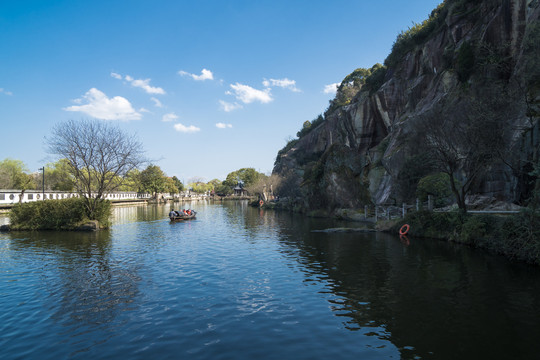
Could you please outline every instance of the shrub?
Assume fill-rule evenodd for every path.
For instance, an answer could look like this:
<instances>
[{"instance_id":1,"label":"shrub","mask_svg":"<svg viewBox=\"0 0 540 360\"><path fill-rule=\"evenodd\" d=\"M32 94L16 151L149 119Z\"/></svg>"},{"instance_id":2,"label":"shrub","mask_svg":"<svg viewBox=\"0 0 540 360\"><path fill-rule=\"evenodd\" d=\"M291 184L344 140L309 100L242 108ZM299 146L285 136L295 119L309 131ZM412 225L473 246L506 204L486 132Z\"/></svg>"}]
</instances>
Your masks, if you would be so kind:
<instances>
[{"instance_id":1,"label":"shrub","mask_svg":"<svg viewBox=\"0 0 540 360\"><path fill-rule=\"evenodd\" d=\"M414 236L441 239L448 239L453 240L458 237L467 216L460 211L444 212L419 211L408 214L403 221L395 225L391 230L397 233L399 229L404 223L408 223L410 226L409 235Z\"/></svg>"},{"instance_id":2,"label":"shrub","mask_svg":"<svg viewBox=\"0 0 540 360\"><path fill-rule=\"evenodd\" d=\"M455 241L477 247L487 249L514 259L540 265L540 212L527 208L517 215L505 217L490 215L471 215L458 211L443 213L421 211L408 214L404 219L393 226L390 231L397 233L400 227L406 223L410 225L409 235L414 236Z\"/></svg>"},{"instance_id":3,"label":"shrub","mask_svg":"<svg viewBox=\"0 0 540 360\"><path fill-rule=\"evenodd\" d=\"M320 115L312 121L305 121L301 130L297 132L297 138L301 138L309 133L318 126L324 121L324 117L321 113Z\"/></svg>"},{"instance_id":4,"label":"shrub","mask_svg":"<svg viewBox=\"0 0 540 360\"><path fill-rule=\"evenodd\" d=\"M447 174L443 173L438 173L434 174L428 175L419 180L416 192L417 197L422 201L426 201L429 195L434 196L435 200L435 206L440 207L445 206L452 194L450 183L449 179Z\"/></svg>"},{"instance_id":5,"label":"shrub","mask_svg":"<svg viewBox=\"0 0 540 360\"><path fill-rule=\"evenodd\" d=\"M13 207L10 213L10 218L11 228L17 230L72 230L82 223L88 220L87 212L84 199L80 198L72 198L60 200L51 200L18 204ZM95 220L99 221L101 226L105 227L109 227L109 219L111 212L111 203L108 201L100 201L95 211Z\"/></svg>"},{"instance_id":6,"label":"shrub","mask_svg":"<svg viewBox=\"0 0 540 360\"><path fill-rule=\"evenodd\" d=\"M394 67L408 52L412 51L415 47L425 43L430 37L433 34L444 24L448 11L447 1L445 1L432 11L428 19L420 23L413 23L413 26L406 31L402 31L397 37L392 47L391 52L385 60L384 63L387 67Z\"/></svg>"}]
</instances>

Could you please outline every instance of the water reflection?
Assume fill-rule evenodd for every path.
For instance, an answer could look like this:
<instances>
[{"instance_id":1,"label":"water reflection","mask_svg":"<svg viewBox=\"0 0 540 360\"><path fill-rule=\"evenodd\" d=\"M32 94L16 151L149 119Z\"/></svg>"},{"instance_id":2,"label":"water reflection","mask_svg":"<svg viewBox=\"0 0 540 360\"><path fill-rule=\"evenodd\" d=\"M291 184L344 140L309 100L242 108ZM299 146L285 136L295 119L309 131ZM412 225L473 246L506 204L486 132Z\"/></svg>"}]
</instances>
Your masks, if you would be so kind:
<instances>
[{"instance_id":1,"label":"water reflection","mask_svg":"<svg viewBox=\"0 0 540 360\"><path fill-rule=\"evenodd\" d=\"M26 348L49 359L76 357L137 358L356 358L534 358L540 347L535 339L540 335L540 278L538 269L508 262L502 258L447 243L409 238L407 243L397 237L375 233L325 233L311 231L354 225L252 208L245 202L199 203L186 205L174 204L115 208L115 220L111 230L97 233L67 233L45 232L0 234L0 300L4 308L0 315L0 346L9 358L25 358ZM170 223L167 216L171 208L193 207L199 212L194 221Z\"/></svg>"},{"instance_id":2,"label":"water reflection","mask_svg":"<svg viewBox=\"0 0 540 360\"><path fill-rule=\"evenodd\" d=\"M345 328L390 341L399 349L403 358L512 358L519 357L532 358L540 348L539 343L526 340L540 336L540 283L537 269L524 265L508 263L505 259L461 246L431 240L401 239L385 234L351 234L313 233L305 230L321 227L320 221L308 220L280 214L273 214L280 219L284 255L298 256L298 262L302 264L306 283L315 282L323 283L328 292L335 296L328 300L335 315L344 319L343 324Z\"/></svg>"},{"instance_id":3,"label":"water reflection","mask_svg":"<svg viewBox=\"0 0 540 360\"><path fill-rule=\"evenodd\" d=\"M88 232L51 232L18 232L9 234L9 248L11 261L18 261L20 255L31 267L34 263L41 268L31 270L41 272L41 284L34 284L48 293L48 301L44 304L51 312L51 318L64 326L71 336L88 331L89 327L105 327L131 304L138 291L137 283L141 280L137 274L137 265L131 264L119 263L112 253L111 235L110 231Z\"/></svg>"}]
</instances>

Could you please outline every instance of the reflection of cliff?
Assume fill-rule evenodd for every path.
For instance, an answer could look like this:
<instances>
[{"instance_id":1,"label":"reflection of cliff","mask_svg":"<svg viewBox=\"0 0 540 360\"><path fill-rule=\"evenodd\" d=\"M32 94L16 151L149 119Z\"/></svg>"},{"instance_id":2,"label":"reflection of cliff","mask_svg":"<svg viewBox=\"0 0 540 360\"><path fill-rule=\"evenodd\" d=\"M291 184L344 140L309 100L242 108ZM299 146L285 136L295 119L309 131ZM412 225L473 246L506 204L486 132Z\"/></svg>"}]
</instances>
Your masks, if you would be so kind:
<instances>
[{"instance_id":1,"label":"reflection of cliff","mask_svg":"<svg viewBox=\"0 0 540 360\"><path fill-rule=\"evenodd\" d=\"M291 221L284 217L279 217L284 254L293 254L302 265L306 283L321 283L328 290L332 311L343 320L344 327L352 331L358 331L390 341L399 348L404 358L466 359L516 357L531 358L540 348L531 349L531 342L524 341L540 335L537 320L540 315L540 287L537 274L529 274L526 268L512 268L501 258L485 256L470 249L441 242L412 241L410 246L405 246L395 237L384 234L340 234L310 233L309 229L315 227L311 220L304 222L298 217ZM481 340L477 335L482 332Z\"/></svg>"}]
</instances>

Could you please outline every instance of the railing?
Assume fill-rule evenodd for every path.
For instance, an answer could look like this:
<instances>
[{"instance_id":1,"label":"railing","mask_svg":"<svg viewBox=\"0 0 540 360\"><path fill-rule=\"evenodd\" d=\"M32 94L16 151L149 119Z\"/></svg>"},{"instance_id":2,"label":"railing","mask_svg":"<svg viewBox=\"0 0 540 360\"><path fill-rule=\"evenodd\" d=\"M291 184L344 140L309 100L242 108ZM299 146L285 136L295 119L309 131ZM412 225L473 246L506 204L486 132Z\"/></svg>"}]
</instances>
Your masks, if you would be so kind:
<instances>
[{"instance_id":1,"label":"railing","mask_svg":"<svg viewBox=\"0 0 540 360\"><path fill-rule=\"evenodd\" d=\"M392 220L390 219L404 218L406 214L412 211L418 211L422 209L439 212L450 211L446 209L434 209L434 200L432 196L429 196L427 202L420 202L418 198L414 204L408 204L404 203L400 206L393 204L382 204L367 206L364 207L364 219L377 221L380 219ZM518 214L519 210L468 210L468 214L484 214L505 215Z\"/></svg>"},{"instance_id":2,"label":"railing","mask_svg":"<svg viewBox=\"0 0 540 360\"><path fill-rule=\"evenodd\" d=\"M12 205L21 202L25 203L28 202L56 199L64 199L77 197L81 196L79 194L74 192L52 191L26 190L23 194L22 190L10 189L0 190L0 205ZM144 199L150 198L150 194L142 194L134 192L116 192L112 193L109 193L104 196L105 199L113 201Z\"/></svg>"}]
</instances>

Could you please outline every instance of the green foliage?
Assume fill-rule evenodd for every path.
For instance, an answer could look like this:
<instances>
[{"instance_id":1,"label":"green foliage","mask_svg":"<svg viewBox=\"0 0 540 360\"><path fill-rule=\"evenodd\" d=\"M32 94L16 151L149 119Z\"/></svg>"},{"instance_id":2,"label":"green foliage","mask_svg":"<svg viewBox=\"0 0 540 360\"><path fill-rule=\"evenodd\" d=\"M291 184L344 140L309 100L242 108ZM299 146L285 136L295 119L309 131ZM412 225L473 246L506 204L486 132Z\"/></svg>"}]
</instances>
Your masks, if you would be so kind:
<instances>
[{"instance_id":1,"label":"green foliage","mask_svg":"<svg viewBox=\"0 0 540 360\"><path fill-rule=\"evenodd\" d=\"M28 174L28 170L26 166L22 161L7 158L0 162L0 188L9 189L16 189L25 190L34 188L33 184Z\"/></svg>"},{"instance_id":2,"label":"green foliage","mask_svg":"<svg viewBox=\"0 0 540 360\"><path fill-rule=\"evenodd\" d=\"M208 184L212 186L212 189L216 189L218 187L222 184L222 181L218 179L214 179L208 182Z\"/></svg>"},{"instance_id":3,"label":"green foliage","mask_svg":"<svg viewBox=\"0 0 540 360\"><path fill-rule=\"evenodd\" d=\"M354 97L361 91L368 91L372 93L378 90L383 83L386 75L387 67L377 63L371 69L358 68L344 78L338 87L336 95L334 99L330 101L330 104L328 108L325 112L325 116L331 113L341 106L350 104Z\"/></svg>"},{"instance_id":4,"label":"green foliage","mask_svg":"<svg viewBox=\"0 0 540 360\"><path fill-rule=\"evenodd\" d=\"M13 207L10 213L10 221L12 229L17 230L72 230L83 223L88 220L98 220L102 227L108 227L111 213L111 203L106 200L100 201L94 212L93 219L89 219L87 210L84 199L80 198L69 198L71 199L41 201L17 204Z\"/></svg>"},{"instance_id":5,"label":"green foliage","mask_svg":"<svg viewBox=\"0 0 540 360\"><path fill-rule=\"evenodd\" d=\"M371 94L375 92L380 88L384 82L387 71L387 67L381 64L377 63L370 70L371 74L365 79L365 85L363 89L369 90Z\"/></svg>"},{"instance_id":6,"label":"green foliage","mask_svg":"<svg viewBox=\"0 0 540 360\"><path fill-rule=\"evenodd\" d=\"M132 169L134 170L129 171L123 179L122 184L119 188L120 191L128 191L139 192L137 193L143 192L142 186L141 183L141 173L142 172L137 169Z\"/></svg>"},{"instance_id":7,"label":"green foliage","mask_svg":"<svg viewBox=\"0 0 540 360\"><path fill-rule=\"evenodd\" d=\"M421 179L433 171L432 159L428 152L422 152L406 159L400 171L397 183L399 193L402 198L407 201L412 201L417 197L416 193L418 184Z\"/></svg>"},{"instance_id":8,"label":"green foliage","mask_svg":"<svg viewBox=\"0 0 540 360\"><path fill-rule=\"evenodd\" d=\"M222 183L230 187L234 187L240 182L246 187L247 187L253 184L258 180L260 176L264 176L264 174L258 172L253 168L243 168L232 172L228 174L226 180Z\"/></svg>"},{"instance_id":9,"label":"green foliage","mask_svg":"<svg viewBox=\"0 0 540 360\"><path fill-rule=\"evenodd\" d=\"M465 41L458 50L456 64L456 71L458 75L458 79L462 82L466 82L470 77L473 73L475 69L475 56L473 47L469 41Z\"/></svg>"},{"instance_id":10,"label":"green foliage","mask_svg":"<svg viewBox=\"0 0 540 360\"><path fill-rule=\"evenodd\" d=\"M274 165L278 164L281 157L294 147L298 142L300 140L296 139L292 139L288 140L286 145L280 150L278 152Z\"/></svg>"},{"instance_id":11,"label":"green foliage","mask_svg":"<svg viewBox=\"0 0 540 360\"><path fill-rule=\"evenodd\" d=\"M406 223L410 225L409 235L414 236L430 238L455 240L460 232L465 221L466 216L462 211L442 212L419 211L408 214L402 222L395 226L393 230L397 233L400 227Z\"/></svg>"},{"instance_id":12,"label":"green foliage","mask_svg":"<svg viewBox=\"0 0 540 360\"><path fill-rule=\"evenodd\" d=\"M224 184L219 184L221 185L216 186L214 190L217 195L224 196L231 195L233 192L233 188Z\"/></svg>"},{"instance_id":13,"label":"green foliage","mask_svg":"<svg viewBox=\"0 0 540 360\"><path fill-rule=\"evenodd\" d=\"M56 162L49 164L45 167L45 173L46 187L53 190L64 191L73 191L74 187L74 180L73 175L70 170L69 161L66 159L61 159Z\"/></svg>"},{"instance_id":14,"label":"green foliage","mask_svg":"<svg viewBox=\"0 0 540 360\"><path fill-rule=\"evenodd\" d=\"M194 182L196 183L191 183L189 184L189 188L193 191L200 194L205 193L209 191L213 190L213 185L208 183L198 182Z\"/></svg>"},{"instance_id":15,"label":"green foliage","mask_svg":"<svg viewBox=\"0 0 540 360\"><path fill-rule=\"evenodd\" d=\"M321 124L324 120L323 114L319 114L317 118L310 122L311 121L305 121L301 130L296 133L297 137L300 138L304 137L306 135Z\"/></svg>"},{"instance_id":16,"label":"green foliage","mask_svg":"<svg viewBox=\"0 0 540 360\"><path fill-rule=\"evenodd\" d=\"M448 1L444 1L430 14L429 18L421 23L415 23L405 31L402 31L397 37L392 47L391 52L385 60L384 64L388 67L394 67L406 54L414 49L418 46L424 44L430 37L433 34L444 25L445 20L448 13Z\"/></svg>"},{"instance_id":17,"label":"green foliage","mask_svg":"<svg viewBox=\"0 0 540 360\"><path fill-rule=\"evenodd\" d=\"M166 177L160 167L155 165L149 165L146 169L141 172L140 176L141 186L143 191L155 194L165 191L166 187Z\"/></svg>"},{"instance_id":18,"label":"green foliage","mask_svg":"<svg viewBox=\"0 0 540 360\"><path fill-rule=\"evenodd\" d=\"M530 208L526 208L518 215L510 217L503 223L501 231L503 240L505 239L503 244L505 252L508 256L533 263L540 264L540 213Z\"/></svg>"},{"instance_id":19,"label":"green foliage","mask_svg":"<svg viewBox=\"0 0 540 360\"><path fill-rule=\"evenodd\" d=\"M424 177L419 180L416 192L417 197L423 202L427 200L428 195L432 195L435 200L435 207L441 207L447 204L448 200L452 195L451 187L449 178L447 174L441 172L434 174L428 175Z\"/></svg>"},{"instance_id":20,"label":"green foliage","mask_svg":"<svg viewBox=\"0 0 540 360\"><path fill-rule=\"evenodd\" d=\"M445 213L422 211L408 214L403 221L395 225L391 231L397 233L400 227L406 223L410 225L409 235L420 237L450 240L489 250L506 256L510 258L540 265L540 212L530 208L526 208L516 215L506 217L485 214L481 215L472 215L457 211Z\"/></svg>"}]
</instances>

